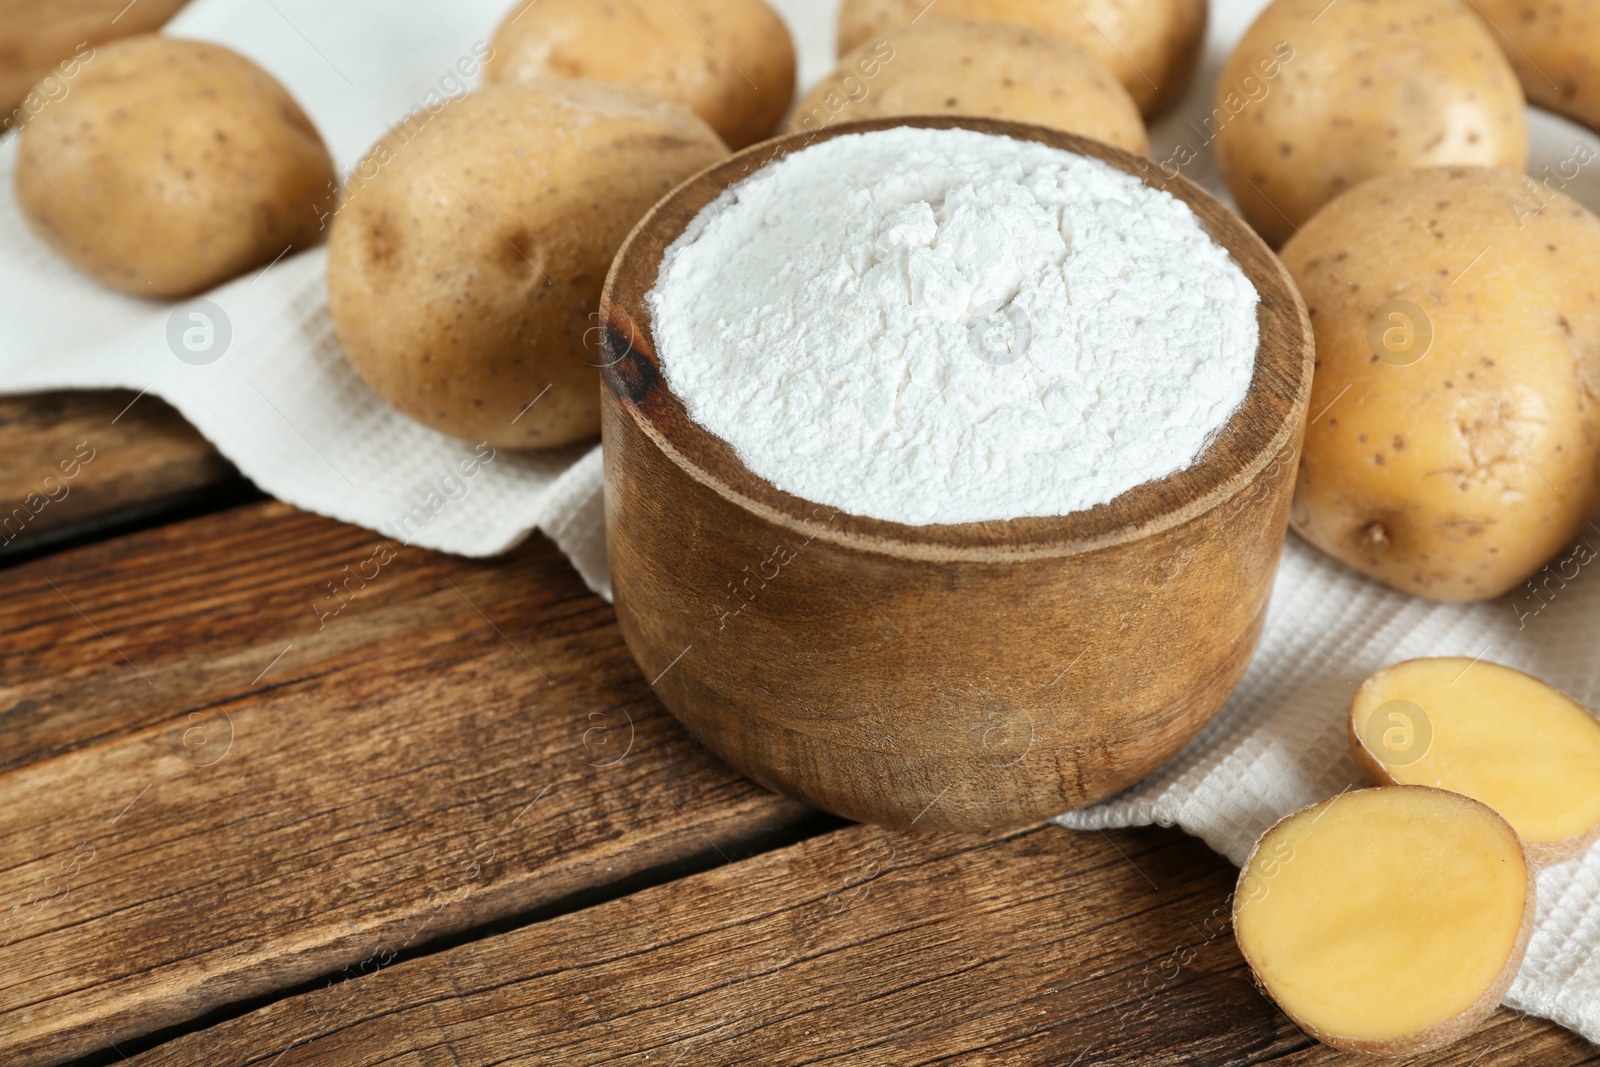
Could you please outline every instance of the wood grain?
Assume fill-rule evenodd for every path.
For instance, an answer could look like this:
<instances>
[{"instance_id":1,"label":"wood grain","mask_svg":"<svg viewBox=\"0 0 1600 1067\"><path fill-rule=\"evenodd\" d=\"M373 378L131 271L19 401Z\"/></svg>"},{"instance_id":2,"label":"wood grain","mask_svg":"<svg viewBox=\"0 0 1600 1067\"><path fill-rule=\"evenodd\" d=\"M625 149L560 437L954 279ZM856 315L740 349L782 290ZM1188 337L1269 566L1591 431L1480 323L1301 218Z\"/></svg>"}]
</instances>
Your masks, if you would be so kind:
<instances>
[{"instance_id":1,"label":"wood grain","mask_svg":"<svg viewBox=\"0 0 1600 1067\"><path fill-rule=\"evenodd\" d=\"M0 130L9 130L26 118L27 105L25 98L30 88L83 43L100 44L123 37L156 31L185 5L185 0L0 0Z\"/></svg>"},{"instance_id":2,"label":"wood grain","mask_svg":"<svg viewBox=\"0 0 1600 1067\"><path fill-rule=\"evenodd\" d=\"M1023 825L1113 795L1167 762L1208 723L1237 685L1256 646L1284 538L1312 376L1312 335L1304 307L1279 260L1237 217L1197 186L1140 156L1057 130L982 119L920 117L845 124L756 146L695 177L654 208L618 255L601 302L607 353L603 407L608 548L622 632L646 673L666 672L657 690L670 710L723 759L769 787L848 818L901 828L978 829ZM648 303L664 254L706 205L773 159L819 141L906 124L997 133L1097 158L1185 202L1260 292L1260 341L1251 388L1243 404L1192 466L1152 479L1100 506L1064 516L912 527L837 511L790 495L748 469L730 445L694 423L667 385L655 349Z\"/></svg>"},{"instance_id":3,"label":"wood grain","mask_svg":"<svg viewBox=\"0 0 1600 1067\"><path fill-rule=\"evenodd\" d=\"M435 556L275 504L253 506L37 561L0 574L0 922L0 1025L7 1067L58 1062L325 974L410 950L449 935L672 864L727 852L808 818L806 811L740 779L687 737L656 703L621 642L610 607L588 592L554 547L541 540L489 564Z\"/></svg>"},{"instance_id":4,"label":"wood grain","mask_svg":"<svg viewBox=\"0 0 1600 1067\"><path fill-rule=\"evenodd\" d=\"M280 1067L410 1065L762 1064L1014 1065L1364 1064L1370 1059L1309 1047L1309 1041L1255 993L1225 923L1234 871L1195 840L1162 830L1082 835L1047 827L1004 837L907 835L859 826L608 903L287 999L135 1057L135 1067L220 1067L271 1062ZM1503 1014L1489 1030L1453 1051L1410 1063L1486 1067L1579 1064L1597 1050L1552 1027Z\"/></svg>"},{"instance_id":5,"label":"wood grain","mask_svg":"<svg viewBox=\"0 0 1600 1067\"><path fill-rule=\"evenodd\" d=\"M175 410L158 398L122 391L76 391L0 398L0 555L67 536L98 523L147 512L238 477L234 470Z\"/></svg>"}]
</instances>

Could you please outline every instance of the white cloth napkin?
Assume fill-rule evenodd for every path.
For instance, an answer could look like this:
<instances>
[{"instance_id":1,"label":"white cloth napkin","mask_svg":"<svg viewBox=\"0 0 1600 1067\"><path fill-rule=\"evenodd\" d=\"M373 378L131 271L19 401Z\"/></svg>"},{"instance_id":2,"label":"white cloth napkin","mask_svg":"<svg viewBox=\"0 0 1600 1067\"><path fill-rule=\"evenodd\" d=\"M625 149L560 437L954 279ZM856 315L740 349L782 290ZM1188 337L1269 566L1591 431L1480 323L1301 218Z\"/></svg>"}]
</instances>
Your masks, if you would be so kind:
<instances>
[{"instance_id":1,"label":"white cloth napkin","mask_svg":"<svg viewBox=\"0 0 1600 1067\"><path fill-rule=\"evenodd\" d=\"M1568 561L1564 572L1578 578L1480 605L1439 606L1381 587L1291 536L1270 603L1262 644L1240 688L1210 727L1173 762L1136 787L1104 804L1062 816L1056 822L1073 829L1101 829L1154 824L1176 826L1201 838L1236 865L1242 863L1254 841L1282 815L1364 783L1348 750L1344 720L1354 688L1376 670L1408 658L1444 655L1479 657L1523 669L1558 686L1592 708L1600 707L1600 568L1576 564L1600 551L1600 524L1584 531L1589 549ZM1554 1021L1600 1043L1600 845L1578 859L1539 875L1539 910L1528 956L1505 1004ZM1181 171L1227 198L1203 132L1221 66L1235 42L1264 5L1263 0L1214 0L1205 67L1179 109L1152 128L1153 155L1159 159L1189 160L1185 145L1198 156ZM1575 145L1600 152L1600 136L1537 110L1530 115L1531 174L1568 175ZM1600 168L1590 167L1563 188L1592 210L1600 210Z\"/></svg>"},{"instance_id":2,"label":"white cloth napkin","mask_svg":"<svg viewBox=\"0 0 1600 1067\"><path fill-rule=\"evenodd\" d=\"M1566 574L1579 573L1572 581L1551 580L1548 589L1477 605L1437 605L1386 589L1291 537L1274 590L1262 644L1240 688L1211 725L1178 758L1138 786L1104 804L1061 816L1056 822L1079 830L1155 824L1178 827L1201 838L1236 865L1242 863L1256 839L1281 816L1364 782L1349 752L1344 719L1354 690L1370 673L1396 662L1420 656L1455 655L1503 663L1539 676L1593 707L1600 706L1600 564L1577 565L1600 552L1600 530L1589 529L1585 550L1567 563ZM1600 1041L1600 852L1599 845L1578 859L1539 874L1538 913L1527 959L1505 1003Z\"/></svg>"},{"instance_id":3,"label":"white cloth napkin","mask_svg":"<svg viewBox=\"0 0 1600 1067\"><path fill-rule=\"evenodd\" d=\"M565 551L591 586L608 597L599 449L579 447L550 455L482 455L391 412L351 372L332 337L322 277L325 254L315 250L232 282L205 297L215 308L150 303L110 293L72 271L26 231L11 196L0 192L0 393L121 386L165 397L262 489L299 507L373 529L390 538L463 555L495 555L540 528ZM1336 793L1359 779L1344 744L1343 713L1354 685L1372 671L1408 656L1454 654L1483 657L1528 669L1594 705L1600 700L1600 574L1583 573L1531 617L1539 601L1443 608L1387 591L1290 539L1261 650L1239 691L1208 730L1169 766L1119 799L1060 819L1066 827L1093 828L1159 823L1195 833L1237 864L1258 834L1284 813ZM451 71L495 26L510 0L363 0L195 0L169 32L228 44L257 60L287 85L321 129L342 170L354 165L379 133L431 98L460 91ZM1540 913L1529 957L1507 1003L1600 1040L1600 849L1540 877ZM1183 172L1223 196L1202 126L1222 61L1265 0L1215 0L1205 67L1182 107L1151 130L1155 157L1185 160ZM794 28L808 86L830 68L837 0L774 0ZM218 308L232 332L230 347L213 363L195 366L176 358L166 336L176 311L180 334L193 310L217 320ZM1567 159L1577 143L1600 151L1600 137L1536 112L1532 170ZM1600 168L1587 168L1565 190L1600 209ZM0 143L0 189L9 189L16 151L15 137Z\"/></svg>"},{"instance_id":4,"label":"white cloth napkin","mask_svg":"<svg viewBox=\"0 0 1600 1067\"><path fill-rule=\"evenodd\" d=\"M0 392L119 386L164 397L261 489L299 507L366 527L391 540L476 557L504 552L540 527L559 544L594 588L607 593L598 447L591 444L543 454L486 451L427 429L396 413L368 390L346 362L330 330L324 282L325 250L313 250L241 277L193 302L163 303L117 295L72 270L28 231L10 193L18 148L15 135L0 143ZM342 172L354 166L380 134L413 110L467 89L458 67L492 31L510 0L421 0L330 4L320 0L195 0L170 26L169 33L227 44L256 60L284 83L320 128ZM179 359L168 335L210 329L209 364Z\"/></svg>"},{"instance_id":5,"label":"white cloth napkin","mask_svg":"<svg viewBox=\"0 0 1600 1067\"><path fill-rule=\"evenodd\" d=\"M473 557L503 553L540 528L563 549L592 588L608 597L599 448L591 444L543 454L483 451L430 430L394 412L362 383L342 356L328 321L324 280L325 250L309 251L235 280L195 301L160 303L113 294L69 267L28 231L10 194L18 149L15 135L0 141L0 393L22 393L68 388L125 387L167 399L259 488L301 508L372 529L388 539ZM349 172L380 134L412 111L466 91L460 69L512 6L511 0L423 0L328 3L323 0L196 0L168 27L168 33L223 43L253 58L282 81L319 126L342 172ZM831 63L832 3L786 2L807 61L805 77L819 79ZM178 359L169 337L191 331L213 361L199 364Z\"/></svg>"}]
</instances>

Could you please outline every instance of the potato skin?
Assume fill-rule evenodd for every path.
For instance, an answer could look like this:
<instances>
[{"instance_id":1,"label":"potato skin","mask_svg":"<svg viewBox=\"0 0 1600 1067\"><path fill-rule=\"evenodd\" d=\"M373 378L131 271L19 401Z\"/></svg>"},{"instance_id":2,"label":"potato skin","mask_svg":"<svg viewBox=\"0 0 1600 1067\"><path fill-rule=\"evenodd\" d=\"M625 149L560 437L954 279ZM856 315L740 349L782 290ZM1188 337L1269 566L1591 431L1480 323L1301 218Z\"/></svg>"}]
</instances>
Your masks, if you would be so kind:
<instances>
[{"instance_id":1,"label":"potato skin","mask_svg":"<svg viewBox=\"0 0 1600 1067\"><path fill-rule=\"evenodd\" d=\"M837 40L843 55L899 26L943 19L997 19L1022 23L1080 47L1115 76L1129 92L1147 120L1165 111L1181 94L1193 76L1203 42L1208 0L945 0L929 5L926 0L843 0Z\"/></svg>"},{"instance_id":2,"label":"potato skin","mask_svg":"<svg viewBox=\"0 0 1600 1067\"><path fill-rule=\"evenodd\" d=\"M1500 1005L1515 980L1525 958L1537 914L1537 872L1531 862L1526 864L1525 904L1522 919L1502 973L1477 1000L1453 1018L1406 1037L1380 1041L1354 1040L1327 1033L1304 1021L1284 1006L1261 978L1257 963L1241 941L1240 948L1251 973L1252 981L1263 996L1275 1003L1293 1023L1316 1041L1339 1050L1378 1058L1395 1059L1442 1049L1462 1041L1476 1033ZM1232 898L1232 920L1237 931L1241 907L1253 897L1259 897L1263 887L1256 862L1277 831L1308 812L1336 803L1343 797L1371 790L1344 793L1282 817L1258 839L1242 866ZM1515 832L1499 814L1474 799L1428 786L1405 785L1382 788L1421 790L1444 794L1469 806L1479 808L1500 825L1508 839L1520 842ZM1278 863L1291 863L1293 852Z\"/></svg>"},{"instance_id":3,"label":"potato skin","mask_svg":"<svg viewBox=\"0 0 1600 1067\"><path fill-rule=\"evenodd\" d=\"M1293 529L1320 549L1396 589L1438 601L1472 601L1498 596L1520 585L1577 535L1600 502L1600 220L1559 192L1499 168L1416 169L1375 178L1330 203L1284 248L1282 258L1304 295L1315 328L1317 356L1311 411L1292 515Z\"/></svg>"},{"instance_id":4,"label":"potato skin","mask_svg":"<svg viewBox=\"0 0 1600 1067\"><path fill-rule=\"evenodd\" d=\"M539 0L531 5L517 4L490 40L493 50L484 68L485 84L525 83L545 78L591 78L641 86L688 107L711 125L731 148L738 149L771 136L792 104L796 81L796 53L785 23L763 0Z\"/></svg>"},{"instance_id":5,"label":"potato skin","mask_svg":"<svg viewBox=\"0 0 1600 1067\"><path fill-rule=\"evenodd\" d=\"M207 43L148 34L107 45L81 67L66 96L39 110L22 130L15 180L18 201L29 227L75 267L113 288L145 297L176 298L202 291L275 259L287 248L305 248L320 242L336 178L330 154L306 115L275 79L237 52Z\"/></svg>"},{"instance_id":6,"label":"potato skin","mask_svg":"<svg viewBox=\"0 0 1600 1067\"><path fill-rule=\"evenodd\" d=\"M1525 169L1528 152L1525 101L1514 74L1489 31L1458 0L1300 0L1275 0L1247 31L1222 72L1211 126L1218 164L1244 217L1276 248L1331 198L1371 177L1408 168L1460 164ZM1227 105L1228 94L1249 96L1250 76L1259 63L1281 59L1281 74L1236 112Z\"/></svg>"},{"instance_id":7,"label":"potato skin","mask_svg":"<svg viewBox=\"0 0 1600 1067\"><path fill-rule=\"evenodd\" d=\"M1562 0L1561 4L1535 0L1474 0L1473 9L1486 19L1520 79L1529 101L1590 127L1600 122L1600 3L1595 0Z\"/></svg>"},{"instance_id":8,"label":"potato skin","mask_svg":"<svg viewBox=\"0 0 1600 1067\"><path fill-rule=\"evenodd\" d=\"M595 81L554 79L527 85L499 85L448 103L430 119L394 129L377 143L350 179L345 202L331 229L328 269L330 309L337 336L354 367L380 397L415 419L450 435L512 449L554 447L594 436L599 428L598 354L593 319L611 260L636 222L678 182L728 154L714 131L686 109L636 87Z\"/></svg>"},{"instance_id":9,"label":"potato skin","mask_svg":"<svg viewBox=\"0 0 1600 1067\"><path fill-rule=\"evenodd\" d=\"M91 53L94 47L119 38L156 31L184 6L187 0L143 0L130 6L126 0L49 0L48 4L32 0L0 0L0 108L11 120L0 123L7 130L17 123L11 112L19 107L28 112L27 92L71 56Z\"/></svg>"},{"instance_id":10,"label":"potato skin","mask_svg":"<svg viewBox=\"0 0 1600 1067\"><path fill-rule=\"evenodd\" d=\"M815 131L835 123L893 116L956 114L1039 124L1078 133L1142 154L1149 151L1148 137L1136 104L1114 77L1080 49L1021 24L997 21L926 20L888 33L851 53L798 107L791 123L798 132Z\"/></svg>"},{"instance_id":11,"label":"potato skin","mask_svg":"<svg viewBox=\"0 0 1600 1067\"><path fill-rule=\"evenodd\" d=\"M1362 736L1359 714L1363 698L1369 689L1382 686L1390 673L1400 671L1419 660L1405 660L1378 671L1365 680L1352 698L1346 717L1347 742L1357 765L1375 787L1405 786L1377 754L1373 753ZM1537 870L1565 863L1582 855L1600 840L1600 825L1588 833L1559 842L1534 842L1523 839L1524 851L1531 866ZM1517 671L1537 684L1553 691L1580 708L1584 707L1583 702L1539 678Z\"/></svg>"}]
</instances>

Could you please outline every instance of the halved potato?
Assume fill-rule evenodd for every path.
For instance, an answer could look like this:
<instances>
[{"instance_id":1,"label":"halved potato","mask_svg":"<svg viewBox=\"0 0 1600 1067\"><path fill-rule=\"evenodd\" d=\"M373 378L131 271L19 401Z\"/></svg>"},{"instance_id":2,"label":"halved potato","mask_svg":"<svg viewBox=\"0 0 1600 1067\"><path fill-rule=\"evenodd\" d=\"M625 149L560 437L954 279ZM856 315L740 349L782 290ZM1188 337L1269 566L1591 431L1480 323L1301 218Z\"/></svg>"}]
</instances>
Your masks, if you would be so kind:
<instances>
[{"instance_id":1,"label":"halved potato","mask_svg":"<svg viewBox=\"0 0 1600 1067\"><path fill-rule=\"evenodd\" d=\"M1242 870L1234 902L1234 925L1240 948L1258 983L1291 1019L1317 1040L1341 1049L1380 1055L1403 1055L1442 1047L1472 1032L1494 1010L1510 986L1526 950L1535 911L1535 886L1521 843L1506 822L1481 803L1448 791L1419 787L1393 787L1345 793L1287 816L1262 837Z\"/></svg>"},{"instance_id":2,"label":"halved potato","mask_svg":"<svg viewBox=\"0 0 1600 1067\"><path fill-rule=\"evenodd\" d=\"M1533 863L1544 866L1574 858L1600 838L1600 720L1571 698L1534 677L1502 665L1463 658L1445 657L1410 660L1377 672L1360 687L1351 704L1348 724L1351 746L1357 760L1375 784L1431 785L1473 797L1496 811L1518 832Z\"/></svg>"}]
</instances>

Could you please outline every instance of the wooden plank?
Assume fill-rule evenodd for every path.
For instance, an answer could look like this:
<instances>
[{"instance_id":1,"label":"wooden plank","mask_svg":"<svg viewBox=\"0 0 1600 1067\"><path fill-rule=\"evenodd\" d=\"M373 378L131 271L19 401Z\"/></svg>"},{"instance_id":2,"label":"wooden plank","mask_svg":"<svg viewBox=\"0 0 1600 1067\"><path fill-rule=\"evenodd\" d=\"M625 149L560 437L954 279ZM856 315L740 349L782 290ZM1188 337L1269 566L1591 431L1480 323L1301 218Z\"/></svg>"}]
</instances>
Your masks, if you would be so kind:
<instances>
[{"instance_id":1,"label":"wooden plank","mask_svg":"<svg viewBox=\"0 0 1600 1067\"><path fill-rule=\"evenodd\" d=\"M727 1064L999 1065L1362 1064L1370 1060L1316 1048L1254 991L1225 921L1235 871L1193 839L1160 829L1104 835L1041 828L1003 837L897 834L864 827L845 830L588 909L327 985L161 1045L133 1059L135 1067L456 1065ZM1411 1063L1459 1067L1555 1067L1595 1061L1595 1048L1551 1026L1502 1014L1468 1045Z\"/></svg>"},{"instance_id":2,"label":"wooden plank","mask_svg":"<svg viewBox=\"0 0 1600 1067\"><path fill-rule=\"evenodd\" d=\"M0 554L34 546L110 520L149 511L237 477L236 471L173 409L158 398L122 391L88 391L0 397Z\"/></svg>"},{"instance_id":3,"label":"wooden plank","mask_svg":"<svg viewBox=\"0 0 1600 1067\"><path fill-rule=\"evenodd\" d=\"M435 939L682 863L725 854L811 818L803 808L749 785L696 746L659 707L621 642L610 607L589 593L553 547L540 539L502 561L473 562L432 555L276 504L262 504L38 560L0 574L0 942L0 1028L8 1066L56 1063L386 954L413 951Z\"/></svg>"}]
</instances>

